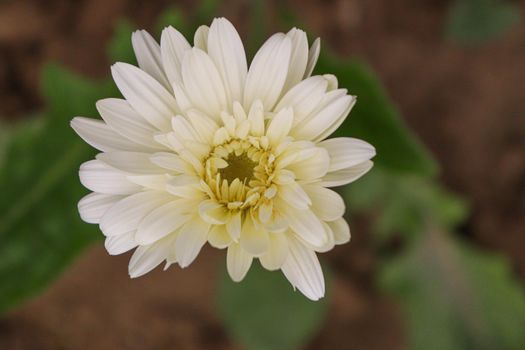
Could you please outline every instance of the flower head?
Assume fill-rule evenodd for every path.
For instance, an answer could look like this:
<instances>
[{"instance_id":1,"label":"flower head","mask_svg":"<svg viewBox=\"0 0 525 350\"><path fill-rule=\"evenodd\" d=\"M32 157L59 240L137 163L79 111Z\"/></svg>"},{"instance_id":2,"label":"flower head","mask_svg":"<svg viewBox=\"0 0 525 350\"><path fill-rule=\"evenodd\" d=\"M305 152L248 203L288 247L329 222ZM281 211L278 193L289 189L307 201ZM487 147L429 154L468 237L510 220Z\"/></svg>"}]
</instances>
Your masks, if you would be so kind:
<instances>
[{"instance_id":1,"label":"flower head","mask_svg":"<svg viewBox=\"0 0 525 350\"><path fill-rule=\"evenodd\" d=\"M294 28L285 34L277 33L267 40L248 66L243 45L237 32L228 20L219 17L208 27L203 25L196 31L193 48L175 28L169 27L162 32L160 45L145 31L134 32L132 41L139 67L117 62L112 68L113 78L125 99L110 98L98 101L97 108L104 121L79 117L73 118L72 127L89 144L101 151L96 158L81 165L80 178L83 185L93 192L79 201L79 212L85 222L98 224L106 237L105 246L110 255L136 249L128 266L131 277L141 276L165 261L167 267L174 262L185 268L194 260L205 243L220 249L227 248L227 270L234 281L242 280L256 257L267 270L281 269L291 284L312 300L316 300L324 296L324 278L315 252L324 252L351 239L349 228L343 217L345 206L340 196L328 188L352 182L371 169L375 149L366 142L351 138L326 138L340 126L355 103L355 98L339 87L333 75L311 75L320 51L319 38L309 48L305 32Z\"/></svg>"}]
</instances>

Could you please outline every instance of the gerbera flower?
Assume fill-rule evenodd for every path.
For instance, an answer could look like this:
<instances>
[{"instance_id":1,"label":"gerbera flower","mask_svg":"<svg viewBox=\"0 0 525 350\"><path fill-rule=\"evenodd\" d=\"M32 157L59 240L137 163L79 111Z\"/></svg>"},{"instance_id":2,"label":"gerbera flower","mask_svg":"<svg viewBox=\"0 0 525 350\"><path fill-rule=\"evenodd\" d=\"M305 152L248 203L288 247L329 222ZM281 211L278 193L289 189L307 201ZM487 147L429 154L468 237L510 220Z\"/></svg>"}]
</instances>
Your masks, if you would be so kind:
<instances>
[{"instance_id":1,"label":"gerbera flower","mask_svg":"<svg viewBox=\"0 0 525 350\"><path fill-rule=\"evenodd\" d=\"M281 270L294 287L313 301L323 297L325 292L323 274L315 252L324 252L350 240L349 228L343 217L345 206L341 197L329 188L351 183L372 168L373 147L364 141L351 138L326 138L341 125L357 99L339 86L334 75L311 75L319 54L319 38L309 48L305 32L294 28L287 33L277 33L267 40L254 57L249 67L240 37L230 22L218 17L209 27L201 26L195 34L193 48L175 28L169 27L162 32L160 45L145 31L134 32L132 41L139 67L124 63L112 65L112 76L125 99L110 98L98 101L97 107L103 121L79 117L73 118L72 127L89 144L101 151L96 158L80 166L80 181L92 192L79 201L79 212L85 222L98 224L106 237L105 246L109 254L120 254L135 248L129 267L130 277L142 276L164 261L167 266L176 263L184 268L193 262L206 242L219 249L227 249L227 269L233 281L241 281L256 257L267 270Z\"/></svg>"}]
</instances>

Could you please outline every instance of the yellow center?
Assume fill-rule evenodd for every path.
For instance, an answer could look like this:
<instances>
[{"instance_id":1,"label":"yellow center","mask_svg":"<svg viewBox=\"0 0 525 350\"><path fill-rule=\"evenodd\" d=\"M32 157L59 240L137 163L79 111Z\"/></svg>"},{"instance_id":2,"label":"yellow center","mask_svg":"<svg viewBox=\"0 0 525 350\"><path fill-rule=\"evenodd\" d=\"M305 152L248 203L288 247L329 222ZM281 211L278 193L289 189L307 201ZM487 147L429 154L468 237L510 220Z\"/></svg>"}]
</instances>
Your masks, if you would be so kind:
<instances>
[{"instance_id":1,"label":"yellow center","mask_svg":"<svg viewBox=\"0 0 525 350\"><path fill-rule=\"evenodd\" d=\"M204 163L205 169L204 181L209 189L208 193L210 197L225 205L230 209L242 209L255 206L260 202L266 191L271 185L272 174L274 169L273 158L268 150L261 148L256 140L234 140L229 142L215 147L207 158Z\"/></svg>"},{"instance_id":2,"label":"yellow center","mask_svg":"<svg viewBox=\"0 0 525 350\"><path fill-rule=\"evenodd\" d=\"M250 181L254 179L254 169L258 164L248 157L246 153L242 153L242 154L238 156L234 154L230 154L227 159L225 159L229 166L218 170L219 173L222 179L227 180L231 184L235 179L239 179L241 183L249 184Z\"/></svg>"}]
</instances>

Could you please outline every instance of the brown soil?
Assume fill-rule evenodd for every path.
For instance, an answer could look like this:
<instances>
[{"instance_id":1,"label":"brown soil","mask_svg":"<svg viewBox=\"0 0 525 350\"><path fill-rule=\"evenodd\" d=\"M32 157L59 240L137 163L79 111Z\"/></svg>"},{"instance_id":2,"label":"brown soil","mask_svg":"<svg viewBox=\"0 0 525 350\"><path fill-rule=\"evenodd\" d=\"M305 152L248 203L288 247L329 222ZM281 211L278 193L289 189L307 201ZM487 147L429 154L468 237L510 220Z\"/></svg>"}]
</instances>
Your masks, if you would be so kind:
<instances>
[{"instance_id":1,"label":"brown soil","mask_svg":"<svg viewBox=\"0 0 525 350\"><path fill-rule=\"evenodd\" d=\"M463 231L472 242L507 255L521 276L525 277L524 231L525 199L525 98L522 86L525 79L525 25L517 26L503 40L478 48L462 48L443 40L442 31L449 1L429 0L356 0L304 1L290 0L299 20L341 54L361 55L375 68L406 120L442 164L442 180L453 190L467 198L473 213ZM47 292L0 319L0 349L238 349L222 328L213 308L214 283L219 265L225 264L223 252L207 249L189 269L172 268L167 272L156 271L136 281L127 278L127 262L130 256L109 257L99 245L88 250ZM96 77L107 75L109 66L104 49L116 17L128 16L141 27L150 28L156 16L169 1L136 2L131 0L49 1L0 1L0 116L13 119L42 107L38 89L39 70L44 61L57 60L81 72ZM403 349L403 326L395 305L378 294L372 284L376 260L363 228L354 227L353 242L323 256L324 263L333 266L335 279L328 318L309 349ZM242 15L247 10L241 1L230 0L221 5L222 13L243 27ZM192 11L191 1L186 1L180 6L187 11Z\"/></svg>"}]
</instances>

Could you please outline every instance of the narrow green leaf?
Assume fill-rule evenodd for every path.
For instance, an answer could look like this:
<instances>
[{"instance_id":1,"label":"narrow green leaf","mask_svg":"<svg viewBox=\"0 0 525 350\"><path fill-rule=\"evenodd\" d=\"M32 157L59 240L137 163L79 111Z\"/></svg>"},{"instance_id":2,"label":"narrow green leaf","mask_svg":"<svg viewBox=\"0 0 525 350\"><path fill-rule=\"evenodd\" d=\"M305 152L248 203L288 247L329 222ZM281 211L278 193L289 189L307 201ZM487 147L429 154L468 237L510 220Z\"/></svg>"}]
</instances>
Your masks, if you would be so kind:
<instances>
[{"instance_id":1,"label":"narrow green leaf","mask_svg":"<svg viewBox=\"0 0 525 350\"><path fill-rule=\"evenodd\" d=\"M508 263L502 259L477 250L453 239L440 231L430 231L411 244L408 253L393 260L385 262L380 279L381 286L402 303L408 319L409 349L418 350L468 350L515 350L525 348L525 333L522 328L525 323L525 295L521 287L512 275Z\"/></svg>"},{"instance_id":2,"label":"narrow green leaf","mask_svg":"<svg viewBox=\"0 0 525 350\"><path fill-rule=\"evenodd\" d=\"M259 350L274 349L279 350L298 349L314 336L324 318L326 311L326 298L316 302L310 301L298 292L294 292L292 287L280 272L268 272L258 265L251 268L246 278L240 283L233 283L225 272L219 284L219 292L217 302L218 311L228 332L247 350Z\"/></svg>"},{"instance_id":3,"label":"narrow green leaf","mask_svg":"<svg viewBox=\"0 0 525 350\"><path fill-rule=\"evenodd\" d=\"M456 42L466 45L479 45L502 36L520 21L520 17L519 10L512 4L504 0L456 0L450 9L446 33L447 37Z\"/></svg>"},{"instance_id":4,"label":"narrow green leaf","mask_svg":"<svg viewBox=\"0 0 525 350\"><path fill-rule=\"evenodd\" d=\"M316 71L323 74L328 73L334 74L338 79L340 87L348 89L349 93L357 96L357 103L349 116L334 136L350 136L362 138L375 146L378 154L374 159L376 165L392 171L407 174L415 174L425 176L435 175L438 167L430 154L404 124L392 103L388 98L381 84L368 66L356 60L344 60L328 55L321 55Z\"/></svg>"},{"instance_id":5,"label":"narrow green leaf","mask_svg":"<svg viewBox=\"0 0 525 350\"><path fill-rule=\"evenodd\" d=\"M78 181L78 167L84 161L92 157L93 151L76 136L69 126L70 119L76 114L87 115L95 113L94 103L99 97L111 95L114 89L109 83L96 84L70 73L55 65L49 65L44 68L43 81L43 92L48 102L49 112L41 121L41 126L37 128L22 128L11 136L6 150L4 164L0 172L0 247L0 312L5 311L24 299L37 293L62 271L85 245L99 237L96 229L81 222L75 205L86 192Z\"/></svg>"}]
</instances>

